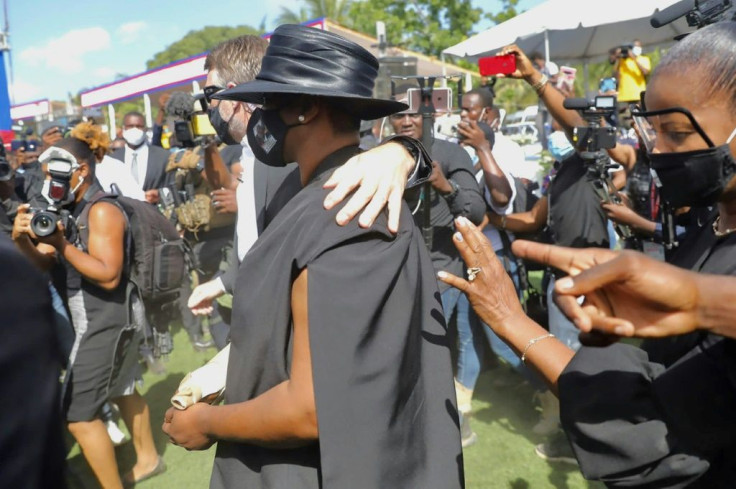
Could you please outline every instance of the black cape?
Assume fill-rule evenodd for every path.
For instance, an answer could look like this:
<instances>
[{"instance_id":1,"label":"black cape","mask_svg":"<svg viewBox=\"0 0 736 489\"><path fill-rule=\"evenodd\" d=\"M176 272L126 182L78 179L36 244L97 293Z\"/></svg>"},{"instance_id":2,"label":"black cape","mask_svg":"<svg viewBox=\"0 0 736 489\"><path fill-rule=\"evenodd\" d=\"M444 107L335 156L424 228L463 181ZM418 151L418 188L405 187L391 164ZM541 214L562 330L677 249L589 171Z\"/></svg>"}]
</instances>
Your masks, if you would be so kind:
<instances>
[{"instance_id":1,"label":"black cape","mask_svg":"<svg viewBox=\"0 0 736 489\"><path fill-rule=\"evenodd\" d=\"M356 146L336 151L321 164L308 184L282 209L248 253L239 269L235 289L226 403L250 400L289 378L291 351L291 286L299 271L309 269L309 333L320 442L297 449L276 449L219 441L211 482L211 488L395 488L450 489L463 487L462 458L450 355L437 284L430 258L405 203L402 208L400 231L394 236L388 231L385 212L370 229L362 229L354 222L342 228L335 223L336 209L325 211L322 203L327 192L321 188L331 171L357 152Z\"/></svg>"}]
</instances>

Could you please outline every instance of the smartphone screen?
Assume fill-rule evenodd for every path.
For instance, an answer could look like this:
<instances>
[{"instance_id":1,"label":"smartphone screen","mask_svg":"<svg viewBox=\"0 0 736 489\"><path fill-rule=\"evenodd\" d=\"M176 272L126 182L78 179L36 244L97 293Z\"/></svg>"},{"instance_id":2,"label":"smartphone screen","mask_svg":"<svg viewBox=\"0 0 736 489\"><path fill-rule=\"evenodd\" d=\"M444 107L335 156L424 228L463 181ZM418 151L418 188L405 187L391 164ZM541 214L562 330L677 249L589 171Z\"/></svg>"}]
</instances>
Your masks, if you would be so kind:
<instances>
[{"instance_id":1,"label":"smartphone screen","mask_svg":"<svg viewBox=\"0 0 736 489\"><path fill-rule=\"evenodd\" d=\"M507 75L516 71L516 60L515 55L510 54L508 55L487 57L479 59L479 71L481 76L491 76L501 74Z\"/></svg>"},{"instance_id":2,"label":"smartphone screen","mask_svg":"<svg viewBox=\"0 0 736 489\"><path fill-rule=\"evenodd\" d=\"M432 103L434 107L434 112L439 113L450 112L452 109L452 92L450 88L434 88L432 92ZM422 104L421 95L421 90L418 88L413 88L408 90L407 91L407 102L409 105L408 113L418 113Z\"/></svg>"}]
</instances>

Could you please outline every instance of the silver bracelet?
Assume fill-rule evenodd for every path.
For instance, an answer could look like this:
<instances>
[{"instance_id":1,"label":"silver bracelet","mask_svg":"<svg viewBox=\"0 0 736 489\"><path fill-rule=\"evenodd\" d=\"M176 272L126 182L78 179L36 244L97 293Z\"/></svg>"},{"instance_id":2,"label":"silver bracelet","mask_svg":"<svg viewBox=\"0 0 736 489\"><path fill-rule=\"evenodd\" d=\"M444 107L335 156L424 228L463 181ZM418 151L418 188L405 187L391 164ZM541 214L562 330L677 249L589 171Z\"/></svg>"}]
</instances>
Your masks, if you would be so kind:
<instances>
[{"instance_id":1,"label":"silver bracelet","mask_svg":"<svg viewBox=\"0 0 736 489\"><path fill-rule=\"evenodd\" d=\"M538 95L541 95L542 88L546 85L549 81L548 77L544 74L543 74L538 82L533 84L532 87Z\"/></svg>"},{"instance_id":2,"label":"silver bracelet","mask_svg":"<svg viewBox=\"0 0 736 489\"><path fill-rule=\"evenodd\" d=\"M525 363L526 356L528 351L532 346L538 342L548 338L554 338L554 335L550 333L547 334L536 338L531 339L527 344L525 347L521 356L521 359L522 363Z\"/></svg>"}]
</instances>

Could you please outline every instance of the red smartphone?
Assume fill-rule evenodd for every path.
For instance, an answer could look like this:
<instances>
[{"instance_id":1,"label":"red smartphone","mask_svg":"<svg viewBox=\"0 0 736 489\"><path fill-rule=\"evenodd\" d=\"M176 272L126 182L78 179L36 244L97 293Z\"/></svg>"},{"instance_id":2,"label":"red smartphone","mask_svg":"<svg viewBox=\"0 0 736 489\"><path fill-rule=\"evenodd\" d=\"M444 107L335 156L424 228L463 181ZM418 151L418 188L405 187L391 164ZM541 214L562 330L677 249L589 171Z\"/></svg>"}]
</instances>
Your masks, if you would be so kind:
<instances>
[{"instance_id":1,"label":"red smartphone","mask_svg":"<svg viewBox=\"0 0 736 489\"><path fill-rule=\"evenodd\" d=\"M480 58L478 62L480 75L485 76L491 76L501 74L507 75L516 71L516 58L514 54L510 54L506 55L502 55Z\"/></svg>"}]
</instances>

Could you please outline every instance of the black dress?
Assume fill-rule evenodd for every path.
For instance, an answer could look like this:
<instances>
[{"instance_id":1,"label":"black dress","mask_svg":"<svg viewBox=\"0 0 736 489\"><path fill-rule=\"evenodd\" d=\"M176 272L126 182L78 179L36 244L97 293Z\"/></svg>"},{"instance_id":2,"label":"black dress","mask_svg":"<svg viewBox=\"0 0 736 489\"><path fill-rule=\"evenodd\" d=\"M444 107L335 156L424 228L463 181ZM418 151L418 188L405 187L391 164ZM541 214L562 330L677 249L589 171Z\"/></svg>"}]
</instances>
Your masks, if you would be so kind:
<instances>
[{"instance_id":1,"label":"black dress","mask_svg":"<svg viewBox=\"0 0 736 489\"><path fill-rule=\"evenodd\" d=\"M687 335L646 342L641 349L621 344L605 348L581 348L560 377L559 384L562 423L586 478L603 480L610 487L723 489L736 487L736 341L715 335L700 332ZM712 231L712 219L689 235L673 258L674 264L700 272L725 275L736 275L736 233L719 239Z\"/></svg>"},{"instance_id":2,"label":"black dress","mask_svg":"<svg viewBox=\"0 0 736 489\"><path fill-rule=\"evenodd\" d=\"M400 232L393 236L388 230L385 212L370 229L362 229L354 222L342 228L335 223L336 209L325 211L322 204L327 191L321 188L331 171L357 152L357 147L346 147L325 159L307 185L277 215L246 256L238 272L235 289L230 353L225 402L236 403L252 399L288 379L291 359L291 287L296 276L306 267L309 271L308 286L309 334L320 441L299 449L272 449L241 443L219 441L211 482L211 488L396 488L449 489L463 487L462 461L451 362L440 300L432 264L406 204L402 209Z\"/></svg>"}]
</instances>

